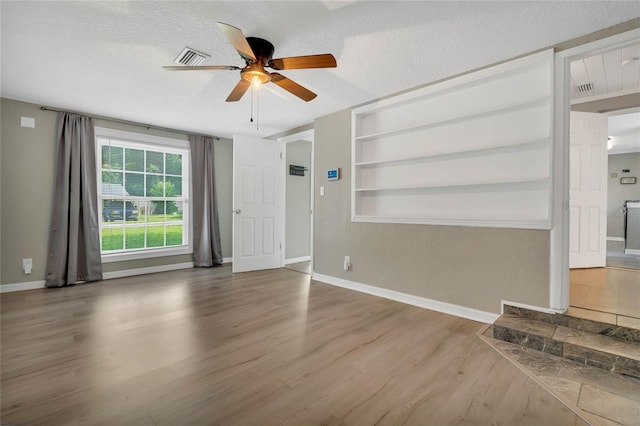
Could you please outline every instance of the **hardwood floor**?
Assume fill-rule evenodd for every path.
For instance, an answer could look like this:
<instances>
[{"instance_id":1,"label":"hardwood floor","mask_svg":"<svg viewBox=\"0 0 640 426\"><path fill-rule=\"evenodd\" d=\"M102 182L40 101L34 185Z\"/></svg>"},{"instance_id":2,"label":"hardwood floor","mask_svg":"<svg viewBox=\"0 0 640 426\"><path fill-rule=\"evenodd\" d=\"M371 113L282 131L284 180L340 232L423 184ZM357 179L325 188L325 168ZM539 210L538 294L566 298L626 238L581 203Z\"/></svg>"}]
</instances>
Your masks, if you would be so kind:
<instances>
[{"instance_id":1,"label":"hardwood floor","mask_svg":"<svg viewBox=\"0 0 640 426\"><path fill-rule=\"evenodd\" d=\"M313 273L312 268L311 261L302 261L304 262L299 262L285 265L285 268L288 269L310 275Z\"/></svg>"},{"instance_id":2,"label":"hardwood floor","mask_svg":"<svg viewBox=\"0 0 640 426\"><path fill-rule=\"evenodd\" d=\"M229 267L178 271L65 288L2 294L1 383L2 425L212 425L284 425L446 425L450 424L503 425L583 425L583 421L478 337L479 323L311 281L310 276L285 269L232 275Z\"/></svg>"}]
</instances>

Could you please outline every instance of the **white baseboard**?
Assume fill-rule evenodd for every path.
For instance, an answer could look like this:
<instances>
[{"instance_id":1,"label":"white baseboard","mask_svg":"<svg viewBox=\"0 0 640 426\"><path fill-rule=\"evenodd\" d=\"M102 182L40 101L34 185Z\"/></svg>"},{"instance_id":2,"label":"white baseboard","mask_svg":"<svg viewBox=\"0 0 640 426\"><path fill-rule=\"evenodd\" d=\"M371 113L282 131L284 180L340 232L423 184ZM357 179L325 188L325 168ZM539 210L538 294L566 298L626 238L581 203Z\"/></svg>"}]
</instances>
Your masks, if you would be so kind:
<instances>
[{"instance_id":1,"label":"white baseboard","mask_svg":"<svg viewBox=\"0 0 640 426\"><path fill-rule=\"evenodd\" d=\"M303 257L299 257L287 259L284 260L285 265L302 262L308 261L312 260L310 256L301 256Z\"/></svg>"},{"instance_id":2,"label":"white baseboard","mask_svg":"<svg viewBox=\"0 0 640 426\"><path fill-rule=\"evenodd\" d=\"M103 273L103 278L104 280L149 274L153 273L164 272L183 269L189 269L194 267L193 262L183 262L185 263L172 264L141 268L123 270Z\"/></svg>"},{"instance_id":3,"label":"white baseboard","mask_svg":"<svg viewBox=\"0 0 640 426\"><path fill-rule=\"evenodd\" d=\"M38 289L45 288L45 280L41 280L39 281L26 282L20 283L8 284L0 285L0 293L4 293L20 291Z\"/></svg>"},{"instance_id":4,"label":"white baseboard","mask_svg":"<svg viewBox=\"0 0 640 426\"><path fill-rule=\"evenodd\" d=\"M312 279L318 281L372 295L419 307L472 320L490 324L494 322L500 315L467 307L434 300L383 288L360 283L326 275L314 273Z\"/></svg>"},{"instance_id":5,"label":"white baseboard","mask_svg":"<svg viewBox=\"0 0 640 426\"><path fill-rule=\"evenodd\" d=\"M184 262L186 263L173 264L150 267L108 272L103 273L103 280L127 277L154 273L193 268L193 262ZM45 288L45 280L38 281L0 285L0 293L4 293L11 292L29 290Z\"/></svg>"},{"instance_id":6,"label":"white baseboard","mask_svg":"<svg viewBox=\"0 0 640 426\"><path fill-rule=\"evenodd\" d=\"M232 263L233 258L231 257L227 257L223 258L223 264Z\"/></svg>"},{"instance_id":7,"label":"white baseboard","mask_svg":"<svg viewBox=\"0 0 640 426\"><path fill-rule=\"evenodd\" d=\"M623 242L626 240L622 237L609 237L608 235L607 240L608 241L614 241L619 242Z\"/></svg>"},{"instance_id":8,"label":"white baseboard","mask_svg":"<svg viewBox=\"0 0 640 426\"><path fill-rule=\"evenodd\" d=\"M562 311L549 308L545 308L537 306L524 304L523 303L507 301L508 300L501 300L501 313L504 313L504 305L508 305L535 311L551 314L555 314L562 313Z\"/></svg>"}]
</instances>

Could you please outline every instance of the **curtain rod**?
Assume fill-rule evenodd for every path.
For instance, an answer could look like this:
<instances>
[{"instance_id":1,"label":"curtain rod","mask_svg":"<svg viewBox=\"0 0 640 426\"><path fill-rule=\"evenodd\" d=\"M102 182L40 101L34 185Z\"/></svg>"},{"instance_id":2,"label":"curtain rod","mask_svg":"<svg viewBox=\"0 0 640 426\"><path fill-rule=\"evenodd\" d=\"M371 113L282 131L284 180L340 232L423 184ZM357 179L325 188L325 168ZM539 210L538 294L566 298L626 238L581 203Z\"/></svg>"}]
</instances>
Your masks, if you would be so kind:
<instances>
[{"instance_id":1,"label":"curtain rod","mask_svg":"<svg viewBox=\"0 0 640 426\"><path fill-rule=\"evenodd\" d=\"M216 136L206 135L175 129L153 125L141 123L125 120L102 116L88 114L70 110L65 110L59 109L43 106L39 108L44 111L61 112L90 116L91 118L114 122L119 123L132 125L142 127L146 127L148 130L152 128L154 129L183 134L201 136L211 137L215 140L220 140L220 138Z\"/></svg>"}]
</instances>

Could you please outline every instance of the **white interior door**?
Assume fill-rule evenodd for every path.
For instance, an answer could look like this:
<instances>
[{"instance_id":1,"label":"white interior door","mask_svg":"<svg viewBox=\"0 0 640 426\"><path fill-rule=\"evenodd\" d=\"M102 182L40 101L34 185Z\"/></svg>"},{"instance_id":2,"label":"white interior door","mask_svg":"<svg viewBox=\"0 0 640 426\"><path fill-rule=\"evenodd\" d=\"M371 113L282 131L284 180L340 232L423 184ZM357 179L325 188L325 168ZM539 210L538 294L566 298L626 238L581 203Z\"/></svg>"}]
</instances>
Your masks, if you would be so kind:
<instances>
[{"instance_id":1,"label":"white interior door","mask_svg":"<svg viewBox=\"0 0 640 426\"><path fill-rule=\"evenodd\" d=\"M606 225L607 203L607 152L608 128L606 115L571 111L570 119L570 257L569 262L570 268L606 267Z\"/></svg>"},{"instance_id":2,"label":"white interior door","mask_svg":"<svg viewBox=\"0 0 640 426\"><path fill-rule=\"evenodd\" d=\"M239 272L277 268L281 266L282 205L283 190L282 175L281 143L277 141L260 139L242 136L234 136L233 156L234 160L233 197L233 259L232 272Z\"/></svg>"}]
</instances>

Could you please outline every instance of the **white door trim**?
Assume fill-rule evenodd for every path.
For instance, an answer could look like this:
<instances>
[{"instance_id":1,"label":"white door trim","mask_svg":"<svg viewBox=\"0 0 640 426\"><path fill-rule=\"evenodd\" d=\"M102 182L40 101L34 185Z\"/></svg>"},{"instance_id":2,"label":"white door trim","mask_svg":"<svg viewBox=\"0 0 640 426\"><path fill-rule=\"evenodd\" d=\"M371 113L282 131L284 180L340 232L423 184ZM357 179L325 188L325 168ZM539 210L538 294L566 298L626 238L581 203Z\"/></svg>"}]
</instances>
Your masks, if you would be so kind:
<instances>
[{"instance_id":1,"label":"white door trim","mask_svg":"<svg viewBox=\"0 0 640 426\"><path fill-rule=\"evenodd\" d=\"M308 130L303 131L276 139L281 142L283 146L283 157L286 161L286 152L288 143L302 140L311 142L311 153L310 168L309 172L311 177L310 206L311 215L310 220L310 257L313 266L314 234L314 196L315 192L314 155L314 144L315 132L313 128ZM282 204L283 218L282 234L281 236L282 246L282 251L281 268L286 265L286 216L286 179L287 169L285 160L282 170L283 198Z\"/></svg>"},{"instance_id":2,"label":"white door trim","mask_svg":"<svg viewBox=\"0 0 640 426\"><path fill-rule=\"evenodd\" d=\"M569 140L570 84L569 80L570 62L579 59L607 50L635 43L640 37L640 28L629 31L559 52L555 56L554 108L555 112L554 135L553 194L553 225L550 235L550 308L563 313L568 307L569 301Z\"/></svg>"}]
</instances>

